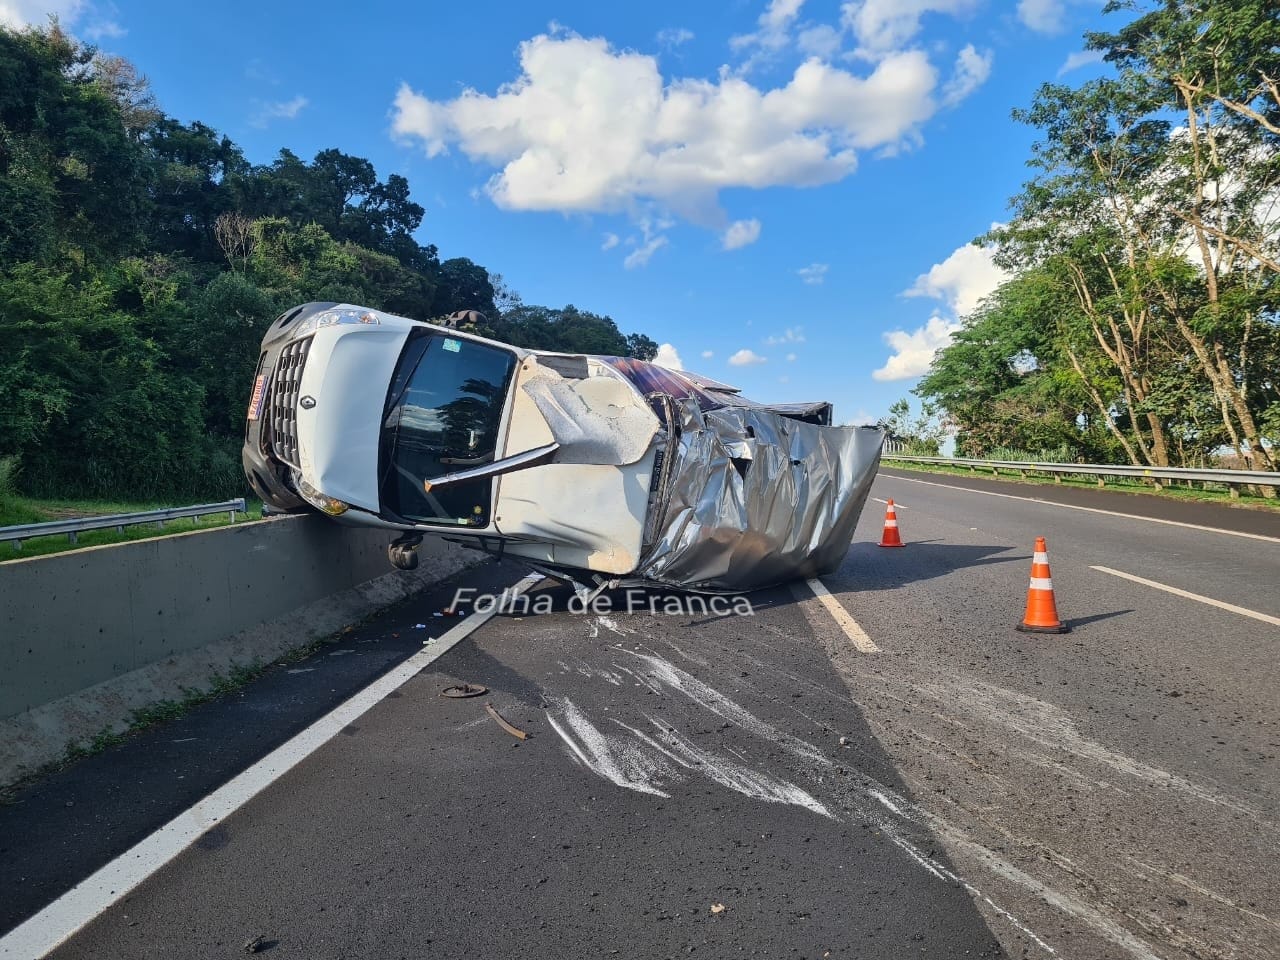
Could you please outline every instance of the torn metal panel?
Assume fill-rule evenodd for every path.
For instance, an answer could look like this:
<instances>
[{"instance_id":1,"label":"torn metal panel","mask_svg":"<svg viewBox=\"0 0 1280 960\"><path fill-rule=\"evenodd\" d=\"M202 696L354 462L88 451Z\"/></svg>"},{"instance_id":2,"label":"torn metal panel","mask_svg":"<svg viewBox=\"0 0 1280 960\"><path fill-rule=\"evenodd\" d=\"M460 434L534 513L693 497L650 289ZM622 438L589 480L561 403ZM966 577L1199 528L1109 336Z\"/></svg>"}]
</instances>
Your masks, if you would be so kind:
<instances>
[{"instance_id":1,"label":"torn metal panel","mask_svg":"<svg viewBox=\"0 0 1280 960\"><path fill-rule=\"evenodd\" d=\"M791 419L763 408L725 407L704 413L695 402L684 402L678 438L667 450L674 461L653 528L653 539L647 544L635 575L658 583L711 592L734 592L761 588L797 578L815 576L835 570L846 554L878 465L883 434L875 428L827 427Z\"/></svg>"}]
</instances>

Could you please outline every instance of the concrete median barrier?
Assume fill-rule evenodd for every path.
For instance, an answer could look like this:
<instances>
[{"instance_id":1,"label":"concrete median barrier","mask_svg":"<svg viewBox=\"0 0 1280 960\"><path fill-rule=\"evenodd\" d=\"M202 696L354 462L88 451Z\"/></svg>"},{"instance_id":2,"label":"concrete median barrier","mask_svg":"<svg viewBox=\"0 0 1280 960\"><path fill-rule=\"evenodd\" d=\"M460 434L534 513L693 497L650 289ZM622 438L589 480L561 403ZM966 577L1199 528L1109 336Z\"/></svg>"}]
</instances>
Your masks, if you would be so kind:
<instances>
[{"instance_id":1,"label":"concrete median barrier","mask_svg":"<svg viewBox=\"0 0 1280 960\"><path fill-rule=\"evenodd\" d=\"M390 531L343 527L318 517L296 516L75 551L0 564L0 783L10 782L63 753L68 742L125 722L133 709L158 700L179 697L183 687L199 687L232 664L270 660L397 601L476 562L482 555L428 538L420 550L421 564L415 571L392 571L385 556Z\"/></svg>"}]
</instances>

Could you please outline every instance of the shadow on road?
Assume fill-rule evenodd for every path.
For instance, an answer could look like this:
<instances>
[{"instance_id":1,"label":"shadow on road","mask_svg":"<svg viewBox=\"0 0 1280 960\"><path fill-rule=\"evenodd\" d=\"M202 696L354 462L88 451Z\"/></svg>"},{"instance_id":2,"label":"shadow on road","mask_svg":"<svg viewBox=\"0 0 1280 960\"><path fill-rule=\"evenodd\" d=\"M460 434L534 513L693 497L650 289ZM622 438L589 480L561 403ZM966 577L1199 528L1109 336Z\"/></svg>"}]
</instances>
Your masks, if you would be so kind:
<instances>
[{"instance_id":1,"label":"shadow on road","mask_svg":"<svg viewBox=\"0 0 1280 960\"><path fill-rule=\"evenodd\" d=\"M909 543L904 549L884 549L869 543L854 543L839 570L823 579L830 588L848 592L889 589L920 581L929 580L971 567L1015 562L1030 564L1031 556L1004 545L970 545L926 541Z\"/></svg>"}]
</instances>

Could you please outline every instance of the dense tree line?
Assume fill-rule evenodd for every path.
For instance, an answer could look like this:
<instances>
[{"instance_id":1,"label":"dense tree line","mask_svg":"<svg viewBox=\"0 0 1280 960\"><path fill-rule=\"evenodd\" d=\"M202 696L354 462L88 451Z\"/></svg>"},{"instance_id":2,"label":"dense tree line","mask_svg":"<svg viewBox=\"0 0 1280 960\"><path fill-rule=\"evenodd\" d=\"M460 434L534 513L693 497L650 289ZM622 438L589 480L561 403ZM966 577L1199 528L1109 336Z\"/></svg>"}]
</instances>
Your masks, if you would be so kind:
<instances>
[{"instance_id":1,"label":"dense tree line","mask_svg":"<svg viewBox=\"0 0 1280 960\"><path fill-rule=\"evenodd\" d=\"M1144 4L1111 2L1106 13L1132 18L1117 31L1088 34L1085 41L1115 70L1079 86L1043 85L1030 108L1014 113L1041 134L1030 161L1035 176L1014 199L1011 222L984 237L1012 278L978 307L917 388L917 393L940 404L952 418L959 452L978 456L1000 447L1136 465L1199 465L1226 448L1254 469L1276 470L1280 447L1280 6L1268 0L1153 0Z\"/></svg>"},{"instance_id":2,"label":"dense tree line","mask_svg":"<svg viewBox=\"0 0 1280 960\"><path fill-rule=\"evenodd\" d=\"M485 333L527 347L653 357L657 344L643 335L624 336L611 318L567 307L561 310L525 305L488 270L466 258L440 260L436 247L414 239L425 213L400 175L379 179L370 161L329 148L307 162L285 149L270 164L252 165L233 141L201 122L185 124L160 111L145 80L130 63L80 44L56 27L0 32L0 458L17 458L21 488L36 495L145 497L237 495L243 488L238 455L248 391L262 334L273 318L292 304L314 300L350 301L424 320L471 308L490 317Z\"/></svg>"}]
</instances>

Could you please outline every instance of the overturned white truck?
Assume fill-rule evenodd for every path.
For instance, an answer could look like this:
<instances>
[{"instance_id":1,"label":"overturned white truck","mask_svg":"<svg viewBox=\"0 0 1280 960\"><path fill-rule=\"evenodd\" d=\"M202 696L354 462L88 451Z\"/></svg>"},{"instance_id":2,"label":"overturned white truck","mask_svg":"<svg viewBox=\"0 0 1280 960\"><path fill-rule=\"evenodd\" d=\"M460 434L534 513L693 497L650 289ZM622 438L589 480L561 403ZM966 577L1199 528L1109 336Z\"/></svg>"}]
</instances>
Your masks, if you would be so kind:
<instances>
[{"instance_id":1,"label":"overturned white truck","mask_svg":"<svg viewBox=\"0 0 1280 960\"><path fill-rule=\"evenodd\" d=\"M243 458L247 479L264 503L281 512L314 509L339 521L400 531L388 549L394 566L412 568L423 536L435 536L523 561L535 569L589 590L621 585L653 585L716 593L745 591L832 571L844 557L878 465L883 434L874 428L832 426L830 403L761 404L748 401L730 386L633 358L560 354L521 349L467 332L465 314L428 324L351 304L309 303L287 311L265 334L248 410Z\"/></svg>"}]
</instances>

